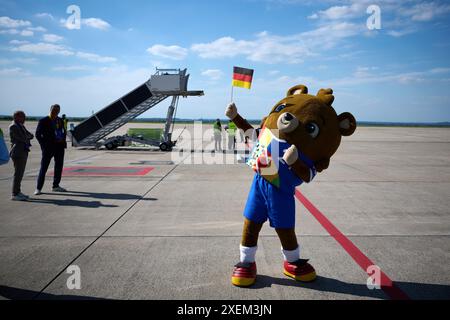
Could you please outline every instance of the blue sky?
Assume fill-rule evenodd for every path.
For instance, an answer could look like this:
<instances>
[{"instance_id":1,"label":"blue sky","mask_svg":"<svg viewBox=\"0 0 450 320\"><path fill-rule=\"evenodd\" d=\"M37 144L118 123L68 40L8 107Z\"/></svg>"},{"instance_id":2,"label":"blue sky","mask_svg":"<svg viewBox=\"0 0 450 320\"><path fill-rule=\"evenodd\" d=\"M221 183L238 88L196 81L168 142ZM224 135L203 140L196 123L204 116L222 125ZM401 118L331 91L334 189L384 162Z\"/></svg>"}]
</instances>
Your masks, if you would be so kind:
<instances>
[{"instance_id":1,"label":"blue sky","mask_svg":"<svg viewBox=\"0 0 450 320\"><path fill-rule=\"evenodd\" d=\"M0 0L0 114L10 114L16 109L24 109L28 115L45 115L51 103L59 103L68 116L85 116L100 109L148 79L156 67L187 68L191 75L189 89L203 89L206 96L181 99L177 116L185 118L220 118L230 97L232 67L236 65L255 69L252 90L235 88L234 99L242 116L253 119L262 118L275 103L284 96L288 88L297 84L306 84L312 94L324 87L332 87L335 93L334 107L338 112L349 111L362 121L434 122L450 120L450 2L409 0L356 1L244 0L210 1L158 1L18 1ZM67 6L78 5L81 13L81 29L68 29L65 23L70 14L66 13ZM366 22L370 15L366 10L372 4L379 5L381 16L381 29L369 30ZM144 117L164 117L168 102L145 113Z\"/></svg>"}]
</instances>

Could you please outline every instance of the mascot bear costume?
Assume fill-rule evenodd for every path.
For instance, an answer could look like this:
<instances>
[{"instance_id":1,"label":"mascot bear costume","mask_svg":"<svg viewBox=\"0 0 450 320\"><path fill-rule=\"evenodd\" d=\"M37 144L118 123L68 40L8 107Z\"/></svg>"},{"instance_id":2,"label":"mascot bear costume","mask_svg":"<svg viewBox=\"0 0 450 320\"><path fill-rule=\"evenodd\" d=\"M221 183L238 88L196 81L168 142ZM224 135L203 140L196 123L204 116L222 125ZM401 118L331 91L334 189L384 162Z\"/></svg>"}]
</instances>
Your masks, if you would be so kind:
<instances>
[{"instance_id":1,"label":"mascot bear costume","mask_svg":"<svg viewBox=\"0 0 450 320\"><path fill-rule=\"evenodd\" d=\"M300 259L300 251L295 232L295 188L303 182L310 183L317 173L328 168L331 156L335 153L341 143L341 136L352 135L356 128L356 121L352 114L347 112L337 115L332 105L334 98L332 89L320 89L316 96L308 94L307 86L298 85L289 89L286 96L274 106L268 116L263 119L257 142L247 163L255 172L244 212L244 224L240 250L240 262L235 265L232 276L232 284L245 288L255 283L257 272L255 260L258 236L264 222L268 219L271 227L275 228L281 242L284 265L284 274L298 281L312 281L317 277L314 268L304 259ZM245 119L240 116L234 103L230 103L224 114L249 136L255 135L254 129Z\"/></svg>"}]
</instances>

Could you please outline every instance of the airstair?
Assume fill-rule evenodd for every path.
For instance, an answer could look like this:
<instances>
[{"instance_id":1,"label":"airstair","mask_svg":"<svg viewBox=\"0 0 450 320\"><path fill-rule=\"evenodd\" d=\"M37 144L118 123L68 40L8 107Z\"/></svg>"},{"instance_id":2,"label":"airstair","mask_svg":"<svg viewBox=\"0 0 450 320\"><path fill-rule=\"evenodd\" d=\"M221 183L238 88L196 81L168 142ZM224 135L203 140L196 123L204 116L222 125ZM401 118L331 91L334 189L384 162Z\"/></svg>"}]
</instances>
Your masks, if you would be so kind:
<instances>
[{"instance_id":1,"label":"airstair","mask_svg":"<svg viewBox=\"0 0 450 320\"><path fill-rule=\"evenodd\" d=\"M174 144L171 140L171 132L173 128L173 123L174 113L177 106L179 97L196 96L202 96L204 91L188 91L187 87L189 76L186 69L182 70L178 69L156 69L156 73L146 82L99 111L78 125L71 131L73 139L73 146L98 146L106 143L107 139L101 142L105 137L146 111L154 107L166 99L172 97L171 103L168 109L165 127L163 135L160 141L152 141L151 144L158 145L163 149L170 149Z\"/></svg>"}]
</instances>

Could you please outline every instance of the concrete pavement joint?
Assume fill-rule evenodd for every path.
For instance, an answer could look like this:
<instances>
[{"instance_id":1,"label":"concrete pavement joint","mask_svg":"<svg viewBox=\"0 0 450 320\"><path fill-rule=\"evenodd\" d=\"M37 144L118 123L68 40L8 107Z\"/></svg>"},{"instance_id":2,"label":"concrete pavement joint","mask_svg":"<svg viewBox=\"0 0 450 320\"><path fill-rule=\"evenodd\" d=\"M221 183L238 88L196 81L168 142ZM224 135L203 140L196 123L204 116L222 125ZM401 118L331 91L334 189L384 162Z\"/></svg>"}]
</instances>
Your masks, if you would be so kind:
<instances>
[{"instance_id":1,"label":"concrete pavement joint","mask_svg":"<svg viewBox=\"0 0 450 320\"><path fill-rule=\"evenodd\" d=\"M95 243L107 232L120 220L140 201L146 196L158 185L173 171L177 168L179 164L177 164L169 171L157 182L151 187L138 199L122 214L103 232L93 241L84 249L72 260L52 279L44 286L45 287L38 292L32 299L33 300L37 299L62 273L64 273L67 268L71 265L84 253Z\"/></svg>"}]
</instances>

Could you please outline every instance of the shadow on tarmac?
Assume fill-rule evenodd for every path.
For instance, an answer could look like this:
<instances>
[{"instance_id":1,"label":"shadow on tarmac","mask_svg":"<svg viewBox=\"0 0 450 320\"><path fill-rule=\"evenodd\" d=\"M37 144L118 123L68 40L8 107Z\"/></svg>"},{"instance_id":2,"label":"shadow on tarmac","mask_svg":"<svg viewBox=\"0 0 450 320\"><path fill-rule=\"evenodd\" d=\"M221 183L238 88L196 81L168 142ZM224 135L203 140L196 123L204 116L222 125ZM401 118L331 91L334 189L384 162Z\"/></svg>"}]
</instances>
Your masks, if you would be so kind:
<instances>
[{"instance_id":1,"label":"shadow on tarmac","mask_svg":"<svg viewBox=\"0 0 450 320\"><path fill-rule=\"evenodd\" d=\"M86 296L68 295L56 295L42 292L42 293L35 291L5 286L0 285L0 297L11 300L30 300L34 299L41 300L105 300L104 298L90 297Z\"/></svg>"},{"instance_id":2,"label":"shadow on tarmac","mask_svg":"<svg viewBox=\"0 0 450 320\"><path fill-rule=\"evenodd\" d=\"M382 290L369 290L366 284L357 284L344 282L336 279L321 276L317 276L315 281L308 283L297 282L289 278L277 278L258 274L256 283L247 289L259 289L267 287L270 287L275 284L277 285L297 287L318 291L345 294L362 297L366 297L378 299L390 299ZM395 282L395 285L401 289L412 299L422 300L431 299L450 299L450 285L432 284L421 283L401 282Z\"/></svg>"},{"instance_id":3,"label":"shadow on tarmac","mask_svg":"<svg viewBox=\"0 0 450 320\"><path fill-rule=\"evenodd\" d=\"M90 192L86 192L67 190L67 192L61 193L51 193L51 195L60 196L68 196L81 197L101 199L120 200L136 200L155 201L159 199L154 198L144 198L140 195L121 193L102 193Z\"/></svg>"},{"instance_id":4,"label":"shadow on tarmac","mask_svg":"<svg viewBox=\"0 0 450 320\"><path fill-rule=\"evenodd\" d=\"M92 208L106 207L109 208L118 207L118 205L104 204L99 201L84 201L69 199L41 199L31 198L26 202L34 203L51 204L59 206L71 206L75 207Z\"/></svg>"},{"instance_id":5,"label":"shadow on tarmac","mask_svg":"<svg viewBox=\"0 0 450 320\"><path fill-rule=\"evenodd\" d=\"M349 283L330 278L318 276L314 282L308 283L300 283L288 278L278 278L262 275L258 275L258 279L254 286L245 289L249 290L270 287L274 284L286 286L290 286L317 291L346 294L354 296L384 299L388 299L388 296L384 294L381 290L369 290L366 285ZM395 284L405 292L410 298L415 300L440 299L450 299L450 285L403 282L395 282ZM12 300L30 300L35 298L39 300L106 300L105 298L71 295L58 295L46 293L0 285L0 297Z\"/></svg>"}]
</instances>

